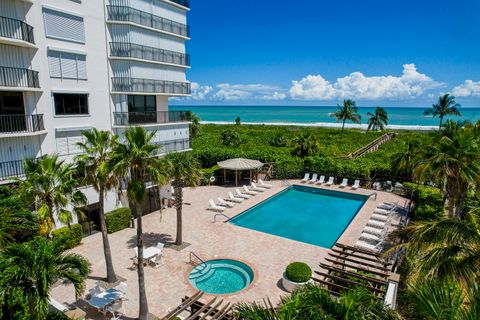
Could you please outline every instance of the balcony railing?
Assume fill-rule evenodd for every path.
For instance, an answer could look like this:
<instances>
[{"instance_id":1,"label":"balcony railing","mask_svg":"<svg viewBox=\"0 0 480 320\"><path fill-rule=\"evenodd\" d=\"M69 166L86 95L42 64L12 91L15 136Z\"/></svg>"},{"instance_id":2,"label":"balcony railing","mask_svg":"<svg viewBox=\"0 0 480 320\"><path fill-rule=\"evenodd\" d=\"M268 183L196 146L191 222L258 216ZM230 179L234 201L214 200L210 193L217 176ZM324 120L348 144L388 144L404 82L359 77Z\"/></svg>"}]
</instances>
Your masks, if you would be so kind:
<instances>
[{"instance_id":1,"label":"balcony railing","mask_svg":"<svg viewBox=\"0 0 480 320\"><path fill-rule=\"evenodd\" d=\"M109 20L114 21L129 22L134 23L155 29L171 33L185 37L189 37L190 33L189 26L143 11L126 6L107 5L108 17Z\"/></svg>"},{"instance_id":2,"label":"balcony railing","mask_svg":"<svg viewBox=\"0 0 480 320\"><path fill-rule=\"evenodd\" d=\"M114 124L120 126L125 126L139 124L159 124L174 123L190 121L188 119L187 111L154 111L152 112L114 112Z\"/></svg>"},{"instance_id":3,"label":"balcony railing","mask_svg":"<svg viewBox=\"0 0 480 320\"><path fill-rule=\"evenodd\" d=\"M20 68L6 67L0 66L0 87L11 87L34 88L40 88L39 81L38 72L28 69Z\"/></svg>"},{"instance_id":4,"label":"balcony railing","mask_svg":"<svg viewBox=\"0 0 480 320\"><path fill-rule=\"evenodd\" d=\"M168 0L170 1L187 8L190 8L190 0Z\"/></svg>"},{"instance_id":5,"label":"balcony railing","mask_svg":"<svg viewBox=\"0 0 480 320\"><path fill-rule=\"evenodd\" d=\"M22 40L34 44L33 27L20 20L10 18L6 17L0 17L0 37L11 38L11 39Z\"/></svg>"},{"instance_id":6,"label":"balcony railing","mask_svg":"<svg viewBox=\"0 0 480 320\"><path fill-rule=\"evenodd\" d=\"M187 95L191 93L191 87L190 83L184 82L178 82L162 80L144 79L137 78L117 77L112 77L112 90L116 92L131 92L154 93L172 94L179 95Z\"/></svg>"},{"instance_id":7,"label":"balcony railing","mask_svg":"<svg viewBox=\"0 0 480 320\"><path fill-rule=\"evenodd\" d=\"M36 132L45 130L44 125L43 118L43 114L36 114L32 115L0 115L0 134L13 134L25 132Z\"/></svg>"},{"instance_id":8,"label":"balcony railing","mask_svg":"<svg viewBox=\"0 0 480 320\"><path fill-rule=\"evenodd\" d=\"M160 49L153 47L135 44L131 43L115 42L110 42L110 55L113 57L122 57L135 58L152 61L160 62L185 66L190 66L190 55L168 50Z\"/></svg>"},{"instance_id":9,"label":"balcony railing","mask_svg":"<svg viewBox=\"0 0 480 320\"><path fill-rule=\"evenodd\" d=\"M192 145L191 144L191 140L189 139L180 139L176 140L164 141L156 142L153 143L161 147L159 151L160 154L162 154L181 151L191 149Z\"/></svg>"},{"instance_id":10,"label":"balcony railing","mask_svg":"<svg viewBox=\"0 0 480 320\"><path fill-rule=\"evenodd\" d=\"M22 177L25 175L24 164L24 160L15 160L17 161L0 162L0 181L3 180L12 178L17 177Z\"/></svg>"}]
</instances>

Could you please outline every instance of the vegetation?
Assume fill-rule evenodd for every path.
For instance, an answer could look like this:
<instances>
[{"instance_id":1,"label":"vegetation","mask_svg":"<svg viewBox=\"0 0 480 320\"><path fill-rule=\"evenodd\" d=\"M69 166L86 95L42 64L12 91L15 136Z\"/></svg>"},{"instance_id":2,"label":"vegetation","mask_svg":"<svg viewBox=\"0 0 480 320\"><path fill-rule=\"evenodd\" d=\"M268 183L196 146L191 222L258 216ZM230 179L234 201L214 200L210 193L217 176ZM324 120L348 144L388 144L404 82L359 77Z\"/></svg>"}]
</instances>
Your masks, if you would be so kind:
<instances>
[{"instance_id":1,"label":"vegetation","mask_svg":"<svg viewBox=\"0 0 480 320\"><path fill-rule=\"evenodd\" d=\"M168 156L168 159L171 163L170 169L167 175L173 180L172 185L174 189L175 206L177 215L177 231L175 244L179 246L183 243L182 223L183 193L183 187L194 187L198 185L201 174L197 161L192 157L191 153L173 153Z\"/></svg>"},{"instance_id":2,"label":"vegetation","mask_svg":"<svg viewBox=\"0 0 480 320\"><path fill-rule=\"evenodd\" d=\"M433 117L439 117L439 128L441 130L444 117L448 115L455 115L459 116L461 115L459 111L460 105L455 101L455 97L447 93L439 97L438 102L433 104L431 108L424 111L424 115L430 115Z\"/></svg>"},{"instance_id":3,"label":"vegetation","mask_svg":"<svg viewBox=\"0 0 480 320\"><path fill-rule=\"evenodd\" d=\"M232 130L225 130L225 131L221 133L221 140L223 145L229 147L237 147L241 144L241 140L240 136L236 131Z\"/></svg>"},{"instance_id":4,"label":"vegetation","mask_svg":"<svg viewBox=\"0 0 480 320\"><path fill-rule=\"evenodd\" d=\"M64 224L70 225L72 221L73 217L72 213L69 209L70 205L74 207L74 213L81 214L80 208L86 204L86 199L83 193L76 188L78 183L74 176L75 170L72 164L66 164L55 155L51 156L46 156L38 160L25 160L25 166L26 179L17 179L19 192L27 207L34 207L40 223L40 233L45 236L49 236L55 224L55 218Z\"/></svg>"},{"instance_id":5,"label":"vegetation","mask_svg":"<svg viewBox=\"0 0 480 320\"><path fill-rule=\"evenodd\" d=\"M38 237L31 241L12 245L0 251L0 299L2 314L2 318L11 319L15 318L34 319L42 320L46 318L48 311L48 301L51 288L58 280L68 280L74 287L77 296L83 292L85 281L89 271L88 263L83 257L73 254L64 253L64 247L62 243L41 237Z\"/></svg>"},{"instance_id":6,"label":"vegetation","mask_svg":"<svg viewBox=\"0 0 480 320\"><path fill-rule=\"evenodd\" d=\"M200 119L197 115L190 111L188 111L187 114L187 121L190 121L191 123L189 129L190 137L193 138L197 137L200 133Z\"/></svg>"},{"instance_id":7,"label":"vegetation","mask_svg":"<svg viewBox=\"0 0 480 320\"><path fill-rule=\"evenodd\" d=\"M299 283L303 283L308 281L310 280L312 275L312 271L310 267L305 263L301 262L293 262L288 265L285 271L285 274L286 278L293 282Z\"/></svg>"},{"instance_id":8,"label":"vegetation","mask_svg":"<svg viewBox=\"0 0 480 320\"><path fill-rule=\"evenodd\" d=\"M109 212L105 214L105 219L107 232L111 234L112 233L128 228L130 224L132 218L131 209L129 208L119 208Z\"/></svg>"},{"instance_id":9,"label":"vegetation","mask_svg":"<svg viewBox=\"0 0 480 320\"><path fill-rule=\"evenodd\" d=\"M373 114L369 112L367 114L369 117L368 122L368 126L367 131L373 130L374 131L383 131L388 123L388 116L386 110L381 107L376 107L375 112L374 114Z\"/></svg>"},{"instance_id":10,"label":"vegetation","mask_svg":"<svg viewBox=\"0 0 480 320\"><path fill-rule=\"evenodd\" d=\"M52 231L52 238L61 244L61 246L64 250L73 248L77 246L81 243L83 236L83 230L82 226L78 224L71 225L73 226L59 228Z\"/></svg>"},{"instance_id":11,"label":"vegetation","mask_svg":"<svg viewBox=\"0 0 480 320\"><path fill-rule=\"evenodd\" d=\"M241 120L240 116L237 116L235 119L235 124L237 125L241 125Z\"/></svg>"},{"instance_id":12,"label":"vegetation","mask_svg":"<svg viewBox=\"0 0 480 320\"><path fill-rule=\"evenodd\" d=\"M106 192L116 187L118 183L110 165L112 153L112 146L116 143L117 137L111 135L110 131L100 131L95 128L91 130L82 132L86 142L78 144L83 153L77 156L78 170L84 174L85 180L88 184L93 186L98 193L99 197L99 211L100 229L102 234L103 250L106 264L107 280L110 284L117 281L112 260L112 256L107 232L107 228L105 218L104 204Z\"/></svg>"},{"instance_id":13,"label":"vegetation","mask_svg":"<svg viewBox=\"0 0 480 320\"><path fill-rule=\"evenodd\" d=\"M315 155L319 152L320 148L320 144L314 136L311 133L305 132L300 135L296 137L292 141L293 149L292 154L301 157Z\"/></svg>"},{"instance_id":14,"label":"vegetation","mask_svg":"<svg viewBox=\"0 0 480 320\"><path fill-rule=\"evenodd\" d=\"M338 105L338 111L331 115L337 119L337 121L342 121L342 132L344 129L346 120L347 121L351 121L354 123L360 123L361 117L358 113L358 109L356 106L356 102L350 99L345 99L342 105Z\"/></svg>"}]
</instances>

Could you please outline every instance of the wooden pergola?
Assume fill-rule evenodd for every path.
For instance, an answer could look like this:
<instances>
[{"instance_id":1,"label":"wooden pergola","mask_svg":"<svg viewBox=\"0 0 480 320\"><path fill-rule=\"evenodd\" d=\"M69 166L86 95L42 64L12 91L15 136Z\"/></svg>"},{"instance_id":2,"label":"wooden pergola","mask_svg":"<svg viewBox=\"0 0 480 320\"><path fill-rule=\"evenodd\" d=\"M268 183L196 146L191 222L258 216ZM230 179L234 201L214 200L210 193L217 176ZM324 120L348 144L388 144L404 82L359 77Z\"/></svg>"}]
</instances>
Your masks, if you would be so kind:
<instances>
[{"instance_id":1,"label":"wooden pergola","mask_svg":"<svg viewBox=\"0 0 480 320\"><path fill-rule=\"evenodd\" d=\"M162 320L171 320L176 319L176 317L183 313L188 313L189 315L184 319L187 320L201 319L208 320L233 320L233 304L229 302L224 302L224 300L216 297L213 298L206 303L199 302L204 294L205 293L200 290L190 297L186 297L182 299L182 303L176 308L166 315Z\"/></svg>"},{"instance_id":2,"label":"wooden pergola","mask_svg":"<svg viewBox=\"0 0 480 320\"><path fill-rule=\"evenodd\" d=\"M258 160L254 160L241 158L234 158L236 159L231 159L223 161L217 162L218 166L224 171L224 181L226 181L227 174L227 170L235 171L235 185L238 186L238 180L239 172L244 171L250 171L250 181L252 181L253 170L257 176L258 169L262 168L264 164Z\"/></svg>"}]
</instances>

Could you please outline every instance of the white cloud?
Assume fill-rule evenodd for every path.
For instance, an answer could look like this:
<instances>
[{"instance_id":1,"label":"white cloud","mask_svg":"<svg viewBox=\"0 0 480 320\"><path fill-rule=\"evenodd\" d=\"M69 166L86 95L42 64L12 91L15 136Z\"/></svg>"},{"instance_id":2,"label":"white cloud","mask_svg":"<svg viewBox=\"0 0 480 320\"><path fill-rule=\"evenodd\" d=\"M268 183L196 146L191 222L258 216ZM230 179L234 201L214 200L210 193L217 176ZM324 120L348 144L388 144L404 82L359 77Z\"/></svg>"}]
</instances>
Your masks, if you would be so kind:
<instances>
[{"instance_id":1,"label":"white cloud","mask_svg":"<svg viewBox=\"0 0 480 320\"><path fill-rule=\"evenodd\" d=\"M440 87L444 84L435 81L426 75L418 72L414 64L404 64L402 76L373 76L369 77L360 72L354 72L347 76L338 79L332 84L326 80L320 75L309 75L298 81L292 81L292 85L289 92L292 99L307 100L327 100L347 98L369 100L378 100L383 99L394 100L403 100L417 97L432 89Z\"/></svg>"},{"instance_id":2,"label":"white cloud","mask_svg":"<svg viewBox=\"0 0 480 320\"><path fill-rule=\"evenodd\" d=\"M213 87L207 85L203 86L196 82L192 82L191 85L191 90L192 92L190 97L189 98L193 100L205 100L209 94L213 91Z\"/></svg>"},{"instance_id":3,"label":"white cloud","mask_svg":"<svg viewBox=\"0 0 480 320\"><path fill-rule=\"evenodd\" d=\"M223 100L227 101L252 99L259 100L281 100L286 98L288 96L286 94L281 92L282 88L270 85L260 84L232 84L225 83L217 85L218 90L213 96L214 99L219 100Z\"/></svg>"},{"instance_id":4,"label":"white cloud","mask_svg":"<svg viewBox=\"0 0 480 320\"><path fill-rule=\"evenodd\" d=\"M464 83L453 88L452 93L455 96L462 97L466 97L470 96L475 97L480 97L480 81L475 82L471 80L465 80Z\"/></svg>"}]
</instances>

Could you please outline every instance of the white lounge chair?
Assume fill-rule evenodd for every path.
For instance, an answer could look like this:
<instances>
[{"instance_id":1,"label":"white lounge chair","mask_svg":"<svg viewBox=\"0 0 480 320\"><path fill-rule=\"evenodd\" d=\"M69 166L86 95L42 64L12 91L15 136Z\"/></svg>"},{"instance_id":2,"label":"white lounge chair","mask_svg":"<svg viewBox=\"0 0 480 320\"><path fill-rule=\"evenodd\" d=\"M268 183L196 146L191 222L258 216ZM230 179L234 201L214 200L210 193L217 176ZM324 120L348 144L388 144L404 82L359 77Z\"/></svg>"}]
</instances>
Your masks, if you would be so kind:
<instances>
[{"instance_id":1,"label":"white lounge chair","mask_svg":"<svg viewBox=\"0 0 480 320\"><path fill-rule=\"evenodd\" d=\"M312 175L312 178L307 182L311 183L315 183L317 180L318 173L317 175L316 173Z\"/></svg>"},{"instance_id":2,"label":"white lounge chair","mask_svg":"<svg viewBox=\"0 0 480 320\"><path fill-rule=\"evenodd\" d=\"M267 189L258 186L253 182L251 182L251 190L261 192L263 192Z\"/></svg>"},{"instance_id":3,"label":"white lounge chair","mask_svg":"<svg viewBox=\"0 0 480 320\"><path fill-rule=\"evenodd\" d=\"M219 197L217 199L219 207L220 206L232 208L235 205L231 202L228 202L223 199Z\"/></svg>"},{"instance_id":4,"label":"white lounge chair","mask_svg":"<svg viewBox=\"0 0 480 320\"><path fill-rule=\"evenodd\" d=\"M387 210L395 209L398 205L397 203L382 202L377 208Z\"/></svg>"},{"instance_id":5,"label":"white lounge chair","mask_svg":"<svg viewBox=\"0 0 480 320\"><path fill-rule=\"evenodd\" d=\"M250 195L256 195L259 193L256 191L251 190L245 185L243 185L243 191L244 191L243 193Z\"/></svg>"},{"instance_id":6,"label":"white lounge chair","mask_svg":"<svg viewBox=\"0 0 480 320\"><path fill-rule=\"evenodd\" d=\"M334 178L332 175L326 183L326 185L330 186L334 184Z\"/></svg>"},{"instance_id":7,"label":"white lounge chair","mask_svg":"<svg viewBox=\"0 0 480 320\"><path fill-rule=\"evenodd\" d=\"M353 186L352 184L352 189L355 190L359 188L360 186L360 180L355 180Z\"/></svg>"},{"instance_id":8,"label":"white lounge chair","mask_svg":"<svg viewBox=\"0 0 480 320\"><path fill-rule=\"evenodd\" d=\"M325 183L325 176L323 175L322 174L318 180L317 180L316 184L321 184Z\"/></svg>"},{"instance_id":9,"label":"white lounge chair","mask_svg":"<svg viewBox=\"0 0 480 320\"><path fill-rule=\"evenodd\" d=\"M364 233L368 233L376 235L382 235L384 233L384 229L377 228L366 226L363 230Z\"/></svg>"},{"instance_id":10,"label":"white lounge chair","mask_svg":"<svg viewBox=\"0 0 480 320\"><path fill-rule=\"evenodd\" d=\"M345 177L342 181L342 183L340 185L341 188L346 188L344 187L348 186L348 179L346 178Z\"/></svg>"},{"instance_id":11,"label":"white lounge chair","mask_svg":"<svg viewBox=\"0 0 480 320\"><path fill-rule=\"evenodd\" d=\"M305 175L303 179L302 178L301 182L305 183L310 180L310 173L305 173Z\"/></svg>"},{"instance_id":12,"label":"white lounge chair","mask_svg":"<svg viewBox=\"0 0 480 320\"><path fill-rule=\"evenodd\" d=\"M248 199L249 199L253 196L246 194L242 193L238 188L235 189L236 195L236 196L241 198Z\"/></svg>"},{"instance_id":13,"label":"white lounge chair","mask_svg":"<svg viewBox=\"0 0 480 320\"><path fill-rule=\"evenodd\" d=\"M370 233L363 232L360 237L360 239L366 239L366 240L378 242L383 240L384 233L383 235L383 233L379 235L370 234Z\"/></svg>"},{"instance_id":14,"label":"white lounge chair","mask_svg":"<svg viewBox=\"0 0 480 320\"><path fill-rule=\"evenodd\" d=\"M264 183L265 182L261 179L258 179L258 182L261 187L269 189L273 187L272 185Z\"/></svg>"},{"instance_id":15,"label":"white lounge chair","mask_svg":"<svg viewBox=\"0 0 480 320\"><path fill-rule=\"evenodd\" d=\"M382 229L386 226L387 222L388 221L382 221L374 220L370 219L367 223L368 226L371 226L377 228L382 228Z\"/></svg>"},{"instance_id":16,"label":"white lounge chair","mask_svg":"<svg viewBox=\"0 0 480 320\"><path fill-rule=\"evenodd\" d=\"M213 211L222 212L227 208L216 205L212 199L210 199L209 202L209 207L208 209Z\"/></svg>"},{"instance_id":17,"label":"white lounge chair","mask_svg":"<svg viewBox=\"0 0 480 320\"><path fill-rule=\"evenodd\" d=\"M373 214L372 215L370 219L381 221L386 221L390 218L387 216L383 215L375 213Z\"/></svg>"},{"instance_id":18,"label":"white lounge chair","mask_svg":"<svg viewBox=\"0 0 480 320\"><path fill-rule=\"evenodd\" d=\"M225 199L225 200L236 203L240 203L243 202L244 198L236 197L231 193L233 192L228 192L228 198Z\"/></svg>"},{"instance_id":19,"label":"white lounge chair","mask_svg":"<svg viewBox=\"0 0 480 320\"><path fill-rule=\"evenodd\" d=\"M370 243L365 241L359 240L355 243L355 246L359 248L376 252L380 251L382 244L383 246L383 241L381 241L375 244Z\"/></svg>"}]
</instances>

